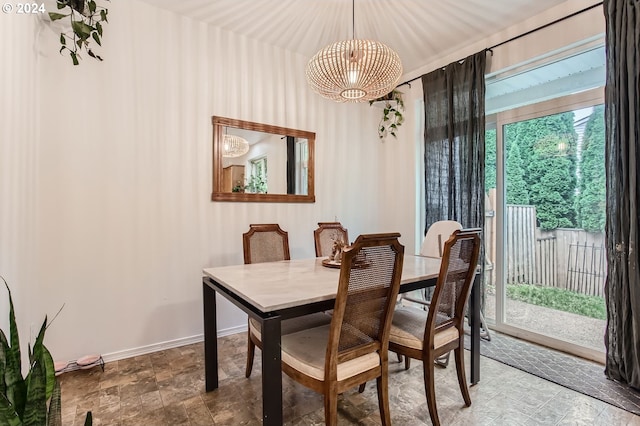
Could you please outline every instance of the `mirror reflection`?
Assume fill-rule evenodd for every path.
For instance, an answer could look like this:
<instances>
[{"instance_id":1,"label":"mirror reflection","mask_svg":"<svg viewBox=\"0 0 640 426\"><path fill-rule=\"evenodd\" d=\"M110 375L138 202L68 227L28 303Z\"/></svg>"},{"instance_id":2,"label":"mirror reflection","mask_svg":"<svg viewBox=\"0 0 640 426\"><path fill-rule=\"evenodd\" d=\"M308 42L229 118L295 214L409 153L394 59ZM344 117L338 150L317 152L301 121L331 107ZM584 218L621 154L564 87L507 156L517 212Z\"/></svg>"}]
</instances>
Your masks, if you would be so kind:
<instances>
[{"instance_id":1,"label":"mirror reflection","mask_svg":"<svg viewBox=\"0 0 640 426\"><path fill-rule=\"evenodd\" d=\"M313 185L313 151L315 139L315 133L213 116L214 144L214 164L212 201L255 201L278 202L314 202Z\"/></svg>"}]
</instances>

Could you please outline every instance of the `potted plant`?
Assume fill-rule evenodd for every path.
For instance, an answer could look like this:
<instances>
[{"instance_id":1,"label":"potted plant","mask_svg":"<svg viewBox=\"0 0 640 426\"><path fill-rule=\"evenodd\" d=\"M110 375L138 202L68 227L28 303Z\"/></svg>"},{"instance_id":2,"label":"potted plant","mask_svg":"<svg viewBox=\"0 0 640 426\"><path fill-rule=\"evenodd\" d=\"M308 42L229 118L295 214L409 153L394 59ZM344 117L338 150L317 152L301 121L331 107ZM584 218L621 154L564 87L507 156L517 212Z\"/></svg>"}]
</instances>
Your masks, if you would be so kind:
<instances>
[{"instance_id":1,"label":"potted plant","mask_svg":"<svg viewBox=\"0 0 640 426\"><path fill-rule=\"evenodd\" d=\"M29 367L27 377L22 376L20 343L13 304L10 289L3 277L2 279L8 291L10 309L9 314L10 340L0 328L0 424L12 426L30 425L37 426L45 426L61 425L61 394L60 385L55 376L55 369L53 359L43 342L47 324L46 316L32 348L28 345ZM92 414L88 412L85 421L85 426L92 424Z\"/></svg>"},{"instance_id":2,"label":"potted plant","mask_svg":"<svg viewBox=\"0 0 640 426\"><path fill-rule=\"evenodd\" d=\"M94 0L56 0L57 9L64 13L49 12L50 21L55 21L68 18L70 26L70 31L60 33L61 53L66 49L69 53L74 65L78 65L80 57L79 53L83 48L89 56L102 61L101 57L93 52L90 46L90 38L100 46L103 33L102 22L107 22L108 9L104 7L98 6Z\"/></svg>"},{"instance_id":3,"label":"potted plant","mask_svg":"<svg viewBox=\"0 0 640 426\"><path fill-rule=\"evenodd\" d=\"M383 111L383 115L378 126L378 132L380 139L384 138L389 134L393 136L394 138L397 137L396 132L399 126L401 126L404 120L403 115L404 109L404 105L401 92L396 89L394 89L386 95L368 102L371 105L376 105L382 107Z\"/></svg>"}]
</instances>

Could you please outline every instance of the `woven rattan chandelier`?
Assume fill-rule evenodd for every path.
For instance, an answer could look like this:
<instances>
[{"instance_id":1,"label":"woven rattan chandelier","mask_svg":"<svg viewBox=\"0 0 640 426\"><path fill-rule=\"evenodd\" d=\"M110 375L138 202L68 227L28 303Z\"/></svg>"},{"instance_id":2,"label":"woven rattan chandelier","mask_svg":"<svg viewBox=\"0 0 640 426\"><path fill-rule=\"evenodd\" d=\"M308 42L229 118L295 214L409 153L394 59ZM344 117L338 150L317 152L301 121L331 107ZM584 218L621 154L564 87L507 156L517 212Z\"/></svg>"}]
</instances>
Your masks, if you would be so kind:
<instances>
[{"instance_id":1,"label":"woven rattan chandelier","mask_svg":"<svg viewBox=\"0 0 640 426\"><path fill-rule=\"evenodd\" d=\"M339 102L362 102L376 99L387 94L393 90L401 76L403 70L400 58L396 52L384 44L376 41L355 39L355 0L352 0L353 39L334 43L319 51L307 64L306 73L308 83L315 92L326 98Z\"/></svg>"},{"instance_id":2,"label":"woven rattan chandelier","mask_svg":"<svg viewBox=\"0 0 640 426\"><path fill-rule=\"evenodd\" d=\"M225 134L223 140L223 157L239 157L245 154L249 151L249 143L243 138L239 136L233 135Z\"/></svg>"}]
</instances>

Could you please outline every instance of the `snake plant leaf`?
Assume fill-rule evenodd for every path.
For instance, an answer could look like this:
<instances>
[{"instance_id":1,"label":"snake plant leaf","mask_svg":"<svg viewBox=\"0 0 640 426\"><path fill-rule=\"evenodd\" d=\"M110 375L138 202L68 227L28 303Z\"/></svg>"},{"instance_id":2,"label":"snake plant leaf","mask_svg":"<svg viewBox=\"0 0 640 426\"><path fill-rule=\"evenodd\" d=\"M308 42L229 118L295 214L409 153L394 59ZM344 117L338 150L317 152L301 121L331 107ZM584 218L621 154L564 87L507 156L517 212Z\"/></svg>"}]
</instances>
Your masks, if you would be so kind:
<instances>
[{"instance_id":1,"label":"snake plant leaf","mask_svg":"<svg viewBox=\"0 0 640 426\"><path fill-rule=\"evenodd\" d=\"M7 366L7 355L8 349L7 351L8 346L7 339L2 330L0 330L0 395L5 395L6 393L5 373Z\"/></svg>"},{"instance_id":2,"label":"snake plant leaf","mask_svg":"<svg viewBox=\"0 0 640 426\"><path fill-rule=\"evenodd\" d=\"M22 418L26 401L26 384L22 376L19 343L18 335L13 308L12 298L9 291L10 313L10 330L16 330L12 332L12 345L18 344L18 346L10 346L4 332L0 329L0 365L1 369L0 380L3 382L2 393L19 417Z\"/></svg>"},{"instance_id":3,"label":"snake plant leaf","mask_svg":"<svg viewBox=\"0 0 640 426\"><path fill-rule=\"evenodd\" d=\"M47 324L47 318L45 315L45 318L34 343L33 352L29 350L30 363L33 364L37 360L41 358L43 353L43 342Z\"/></svg>"},{"instance_id":4,"label":"snake plant leaf","mask_svg":"<svg viewBox=\"0 0 640 426\"><path fill-rule=\"evenodd\" d=\"M23 426L39 426L46 425L47 410L46 389L46 375L45 366L41 359L37 359L26 378L27 386L27 399L24 410L23 421Z\"/></svg>"},{"instance_id":5,"label":"snake plant leaf","mask_svg":"<svg viewBox=\"0 0 640 426\"><path fill-rule=\"evenodd\" d=\"M7 289L9 298L10 310L9 315L10 335L11 349L14 353L16 355L16 359L18 363L18 368L21 372L21 355L20 350L19 335L15 317L14 305L13 304L11 292L7 282L2 278Z\"/></svg>"},{"instance_id":6,"label":"snake plant leaf","mask_svg":"<svg viewBox=\"0 0 640 426\"><path fill-rule=\"evenodd\" d=\"M45 367L46 391L46 399L49 400L53 395L57 381L55 374L55 366L53 358L47 348L43 345L43 360Z\"/></svg>"},{"instance_id":7,"label":"snake plant leaf","mask_svg":"<svg viewBox=\"0 0 640 426\"><path fill-rule=\"evenodd\" d=\"M59 382L56 379L51 399L49 406L49 410L47 418L47 426L62 426L61 413L61 390Z\"/></svg>"},{"instance_id":8,"label":"snake plant leaf","mask_svg":"<svg viewBox=\"0 0 640 426\"><path fill-rule=\"evenodd\" d=\"M46 315L45 318L34 343L33 352L30 351L30 361L32 366L36 362L40 362L44 365L45 371L46 397L47 401L51 396L53 392L55 383L55 367L54 362L50 353L44 345L44 339L48 321Z\"/></svg>"},{"instance_id":9,"label":"snake plant leaf","mask_svg":"<svg viewBox=\"0 0 640 426\"><path fill-rule=\"evenodd\" d=\"M27 386L22 377L22 373L18 366L19 364L15 359L15 355L7 342L7 338L0 329L0 356L3 358L4 370L2 375L4 391L1 393L21 419L26 401Z\"/></svg>"},{"instance_id":10,"label":"snake plant leaf","mask_svg":"<svg viewBox=\"0 0 640 426\"><path fill-rule=\"evenodd\" d=\"M0 424L10 426L21 426L22 422L20 418L15 411L13 406L9 402L4 395L5 394L0 393Z\"/></svg>"}]
</instances>

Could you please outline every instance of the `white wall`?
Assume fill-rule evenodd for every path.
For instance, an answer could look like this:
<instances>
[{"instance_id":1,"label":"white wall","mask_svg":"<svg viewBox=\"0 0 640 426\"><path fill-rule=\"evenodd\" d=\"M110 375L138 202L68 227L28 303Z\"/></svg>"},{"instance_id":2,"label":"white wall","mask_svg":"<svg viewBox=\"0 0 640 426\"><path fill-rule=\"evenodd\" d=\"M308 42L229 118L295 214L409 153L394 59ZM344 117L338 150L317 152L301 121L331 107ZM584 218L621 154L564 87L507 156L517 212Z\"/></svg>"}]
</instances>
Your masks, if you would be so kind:
<instances>
[{"instance_id":1,"label":"white wall","mask_svg":"<svg viewBox=\"0 0 640 426\"><path fill-rule=\"evenodd\" d=\"M0 55L2 62L0 69L0 272L11 288L24 358L31 331L29 324L33 321L38 329L44 319L44 312L37 315L30 311L33 301L30 297L37 275L33 267L37 261L36 244L37 195L33 189L37 180L38 170L37 158L39 129L39 76L37 72L38 61L36 43L38 27L37 20L30 16L1 13L0 18ZM3 283L0 282L0 327L9 338L9 312L8 295Z\"/></svg>"}]
</instances>

